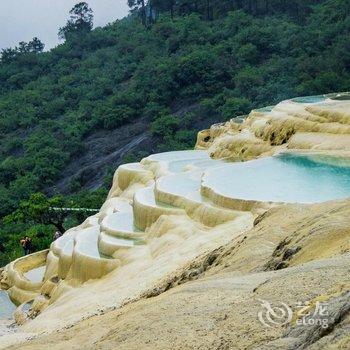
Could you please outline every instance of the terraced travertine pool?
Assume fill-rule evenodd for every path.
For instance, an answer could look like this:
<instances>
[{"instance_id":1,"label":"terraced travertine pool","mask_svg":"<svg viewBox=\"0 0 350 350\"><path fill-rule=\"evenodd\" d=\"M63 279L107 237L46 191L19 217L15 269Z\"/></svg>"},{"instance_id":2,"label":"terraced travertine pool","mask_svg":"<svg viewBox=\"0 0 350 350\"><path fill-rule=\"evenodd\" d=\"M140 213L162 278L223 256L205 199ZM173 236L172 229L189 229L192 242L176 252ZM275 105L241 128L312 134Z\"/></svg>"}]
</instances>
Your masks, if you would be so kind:
<instances>
[{"instance_id":1,"label":"terraced travertine pool","mask_svg":"<svg viewBox=\"0 0 350 350\"><path fill-rule=\"evenodd\" d=\"M12 303L6 291L4 291L0 290L0 337L16 330L10 325L14 322L13 321L12 315L16 308L16 305Z\"/></svg>"},{"instance_id":2,"label":"terraced travertine pool","mask_svg":"<svg viewBox=\"0 0 350 350\"><path fill-rule=\"evenodd\" d=\"M0 290L0 320L5 319L11 319L12 317L13 312L15 311L16 307L11 301L6 291L4 291Z\"/></svg>"},{"instance_id":3,"label":"terraced travertine pool","mask_svg":"<svg viewBox=\"0 0 350 350\"><path fill-rule=\"evenodd\" d=\"M0 290L0 336L6 334L10 331L9 327L13 320L13 314L17 307L10 299L8 294L5 290ZM28 279L33 282L38 282L42 281L44 274L45 270L45 266L40 266L42 267L35 268L23 274Z\"/></svg>"},{"instance_id":4,"label":"terraced travertine pool","mask_svg":"<svg viewBox=\"0 0 350 350\"><path fill-rule=\"evenodd\" d=\"M326 98L325 97L324 95L317 95L315 96L311 96L301 97L293 98L292 101L294 102L306 104L313 104L317 103L324 102Z\"/></svg>"},{"instance_id":5,"label":"terraced travertine pool","mask_svg":"<svg viewBox=\"0 0 350 350\"><path fill-rule=\"evenodd\" d=\"M43 279L46 267L47 266L40 266L42 267L35 268L23 274L28 279L33 282L41 282Z\"/></svg>"},{"instance_id":6,"label":"terraced travertine pool","mask_svg":"<svg viewBox=\"0 0 350 350\"><path fill-rule=\"evenodd\" d=\"M210 158L207 152L203 150L186 150L184 151L173 151L154 154L151 155L147 157L147 159L155 161L171 161L197 159L206 159Z\"/></svg>"},{"instance_id":7,"label":"terraced travertine pool","mask_svg":"<svg viewBox=\"0 0 350 350\"><path fill-rule=\"evenodd\" d=\"M340 159L332 159L305 155L284 154L278 156L266 158L240 163L233 163L219 168L207 170L202 180L204 185L211 188L215 193L227 197L239 199L262 201L296 203L315 203L330 200L350 197L350 165Z\"/></svg>"}]
</instances>

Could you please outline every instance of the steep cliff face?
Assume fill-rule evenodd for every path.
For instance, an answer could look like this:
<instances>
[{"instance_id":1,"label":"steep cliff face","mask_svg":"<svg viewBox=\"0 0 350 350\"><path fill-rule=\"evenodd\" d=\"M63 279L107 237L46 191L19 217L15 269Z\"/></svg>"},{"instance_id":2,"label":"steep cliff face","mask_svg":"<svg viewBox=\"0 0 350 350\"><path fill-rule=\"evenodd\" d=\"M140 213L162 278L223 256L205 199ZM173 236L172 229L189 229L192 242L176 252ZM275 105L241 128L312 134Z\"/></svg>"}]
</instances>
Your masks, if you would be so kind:
<instances>
[{"instance_id":1,"label":"steep cliff face","mask_svg":"<svg viewBox=\"0 0 350 350\"><path fill-rule=\"evenodd\" d=\"M288 152L313 154L316 162L348 169L350 156L350 103L346 94L285 101L272 108L252 112L241 124L233 120L199 133L195 151L182 151L151 155L138 163L121 165L117 170L107 199L100 212L66 233L52 244L49 251L23 258L8 265L3 272L1 283L18 303L31 303L28 313L19 313L22 321L29 320L15 338L4 337L2 344L9 344L44 331L49 334L33 342L33 348L42 348L47 341L57 348L70 345L97 348L96 341L102 342L104 348L171 348L175 343L178 348L229 348L236 344L241 348L286 344L292 348L307 332L316 333L311 329L294 330L292 322L287 332L282 326L267 328L257 318L259 298L288 303L313 301L320 297L330 300L334 314L342 313L341 320L345 318L341 296L349 290L347 273L350 247L349 201L347 189L348 173L342 170L343 187L335 188L328 199L345 199L317 204L288 204L272 199L250 198L219 189L229 176L235 181L239 175L226 160L241 161ZM42 282L30 281L24 274L44 264L46 268ZM73 325L73 329L53 336L52 331ZM328 325L342 334L341 321ZM323 337L315 334L313 344ZM152 324L146 323L146 319L158 319ZM85 338L76 337L79 331ZM254 177L254 166L249 173Z\"/></svg>"}]
</instances>

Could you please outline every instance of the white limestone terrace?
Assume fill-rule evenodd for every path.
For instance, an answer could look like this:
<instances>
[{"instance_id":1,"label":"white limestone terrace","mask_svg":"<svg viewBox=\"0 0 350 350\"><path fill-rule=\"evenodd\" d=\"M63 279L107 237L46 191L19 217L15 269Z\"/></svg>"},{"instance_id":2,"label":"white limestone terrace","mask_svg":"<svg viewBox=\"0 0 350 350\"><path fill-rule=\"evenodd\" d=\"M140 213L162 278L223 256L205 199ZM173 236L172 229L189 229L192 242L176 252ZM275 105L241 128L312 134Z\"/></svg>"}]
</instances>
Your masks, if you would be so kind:
<instances>
[{"instance_id":1,"label":"white limestone terrace","mask_svg":"<svg viewBox=\"0 0 350 350\"><path fill-rule=\"evenodd\" d=\"M75 243L74 254L78 261L80 255L91 260L108 261L118 249L128 249L147 242L147 235L146 230L150 227L163 215L191 215L199 206L204 204L214 210L220 210L231 209L230 215L234 215L236 209L219 202L206 194L204 189L208 188L217 195L235 199L260 201L265 202L312 202L346 197L350 189L350 179L345 168L340 168L338 172L334 172L335 167L327 166L311 166L318 163L309 162L303 158L299 159L303 164L283 162L281 157L266 158L243 163L227 164L223 161L213 160L208 157L206 152L200 151L182 151L159 154L146 158L139 166L133 165L128 167L128 171L139 172L149 168L150 161L154 169L162 168L166 175L157 177L154 185L143 187L135 191L132 202L132 208L120 201L115 202L115 211L105 215L98 226L82 229L74 239ZM50 250L59 252L60 240L67 240L63 236ZM185 165L191 164L195 170L186 169ZM316 171L321 175L315 182ZM286 193L292 197L285 198ZM292 161L296 159L289 157Z\"/></svg>"},{"instance_id":2,"label":"white limestone terrace","mask_svg":"<svg viewBox=\"0 0 350 350\"><path fill-rule=\"evenodd\" d=\"M156 176L163 175L166 173L177 173L193 169L198 163L198 167L203 166L203 162L211 162L213 161L208 153L209 152L198 150L191 150L187 151L179 151L167 152L151 155L142 160L141 162L146 168L151 169L156 169L155 174Z\"/></svg>"},{"instance_id":3,"label":"white limestone terrace","mask_svg":"<svg viewBox=\"0 0 350 350\"><path fill-rule=\"evenodd\" d=\"M48 261L48 269L53 276L52 265L58 265L58 275L62 278L71 277L68 270L72 268L80 272L72 275L76 279L79 274L85 274L84 281L93 277L89 274L81 271L87 269L82 266L91 266L95 275L106 273L115 266L112 262L115 251L129 249L141 244L145 244L147 240L146 229L156 222L161 215L185 215L186 213L184 209L156 199L154 180L151 184L147 183L136 190L131 201L124 198L109 198L96 217L78 227L68 231L60 238L51 245ZM118 183L123 190L138 184L141 179L148 176L151 168L153 172L153 177L156 181L165 179L173 174L185 182L196 177L196 184L200 186L200 177L204 169L211 166L222 165L224 161L212 160L205 151L180 151L157 154L146 158L140 163L126 164L119 167ZM103 272L104 267L95 268L100 265L108 265L107 270ZM174 183L174 189L181 187L181 183ZM192 171L185 169L190 163ZM163 173L168 175L162 176L158 174ZM189 196L193 195L191 190ZM200 197L198 186L197 191Z\"/></svg>"},{"instance_id":4,"label":"white limestone terrace","mask_svg":"<svg viewBox=\"0 0 350 350\"><path fill-rule=\"evenodd\" d=\"M216 149L170 152L152 155L137 163L121 165L116 171L108 198L98 213L77 227L70 229L61 237L52 243L49 251L27 256L7 265L2 283L7 284L10 297L20 304L34 300L32 309L39 312L47 308L48 312L55 306L65 308L63 300L67 300L77 287L84 289L87 296L94 291L87 288L94 283L104 291L97 300L79 298L79 304L83 311L96 309L100 303L107 305L123 301L128 293L137 293L152 285L157 279L164 278L165 273L172 273L198 255L228 242L252 227L256 216L277 203L310 203L343 198L350 196L350 168L347 161L339 157L330 160L321 155L317 158L306 155L283 154L271 157L271 154L280 154L282 149L269 145L270 157L264 153L266 141L257 140L252 131L263 134L270 125L270 119L295 120L300 124L305 122L300 117L304 106L327 104L328 98L317 98L298 101L285 101L273 108L252 112L253 118L246 123L215 128L211 136L223 136L223 143L218 145L220 159L211 159ZM252 160L243 162L227 163L225 155L236 151L231 145L246 149L250 141ZM321 132L330 128L338 140L342 137L348 140L347 127L340 114L331 116L338 121L330 127L327 122L320 128ZM38 276L44 269L36 270L46 262L46 266L43 281ZM308 112L305 119L326 119ZM111 293L111 288L118 288L118 294ZM205 139L211 133L207 131L202 135ZM129 281L130 286L124 286L125 279ZM74 315L66 315L67 319L72 320ZM319 137L316 131L311 137ZM338 135L334 130L342 130ZM254 119L255 112L260 116Z\"/></svg>"},{"instance_id":5,"label":"white limestone terrace","mask_svg":"<svg viewBox=\"0 0 350 350\"><path fill-rule=\"evenodd\" d=\"M101 209L100 213L90 218L80 226L68 231L52 244L48 255L44 282L56 275L61 279L71 280L73 285L78 285L92 279L100 278L112 271L123 263L118 255L123 251L147 244L148 237L152 235L151 227L164 215L174 215L187 216L201 224L212 227L234 220L261 202L299 202L308 203L343 198L350 195L350 167L331 165L313 161L304 156L276 156L241 163L227 163L222 160L211 159L206 151L182 151L158 154L148 157L140 163L121 166L122 175L126 170L130 176L128 182L120 181L126 190L134 185L131 174L134 174L138 185L140 174L149 178L149 171L153 174L153 181L136 188L131 200L121 197L109 198ZM41 283L44 269L40 267L26 272L23 277L36 284ZM253 201L254 205L241 205L242 201L249 204ZM26 299L20 296L19 301Z\"/></svg>"},{"instance_id":6,"label":"white limestone terrace","mask_svg":"<svg viewBox=\"0 0 350 350\"><path fill-rule=\"evenodd\" d=\"M101 230L107 233L112 236L120 238L128 238L137 240L141 240L145 237L144 233L137 228L134 224L134 218L132 212L115 212L106 216L101 223Z\"/></svg>"},{"instance_id":7,"label":"white limestone terrace","mask_svg":"<svg viewBox=\"0 0 350 350\"><path fill-rule=\"evenodd\" d=\"M180 151L157 154L147 157L141 163L127 164L119 166L117 183L119 190L125 193L134 188L131 198L120 196L110 196L102 207L99 213L89 218L80 226L70 229L61 237L52 243L46 261L46 269L36 267L24 273L23 277L28 283L35 282L36 288L56 275L59 280L71 280L73 285L77 285L89 280L99 278L117 268L122 262L114 255L147 243L147 237L151 234L149 228L163 215L189 215L201 222L213 226L238 217L236 212L218 208L200 194L200 178L205 169L225 164L224 161L211 159L206 151ZM16 300L16 293L20 302L26 301L25 292L16 287L12 297ZM177 195L183 203L172 203L170 199L162 198L162 188L168 196ZM211 210L215 213L220 212L219 216L210 224L207 219L207 213ZM204 203L204 207L198 208Z\"/></svg>"},{"instance_id":8,"label":"white limestone terrace","mask_svg":"<svg viewBox=\"0 0 350 350\"><path fill-rule=\"evenodd\" d=\"M313 203L322 202L335 199L343 199L350 196L350 167L343 164L341 157L338 161L338 165L335 160L330 165L326 162L322 162L322 157L318 157L307 155L281 154L281 155L254 160L241 163L235 163L223 166L217 169L211 169L206 172L202 179L202 189L208 189L215 193L215 197L224 197L249 201L296 203Z\"/></svg>"}]
</instances>

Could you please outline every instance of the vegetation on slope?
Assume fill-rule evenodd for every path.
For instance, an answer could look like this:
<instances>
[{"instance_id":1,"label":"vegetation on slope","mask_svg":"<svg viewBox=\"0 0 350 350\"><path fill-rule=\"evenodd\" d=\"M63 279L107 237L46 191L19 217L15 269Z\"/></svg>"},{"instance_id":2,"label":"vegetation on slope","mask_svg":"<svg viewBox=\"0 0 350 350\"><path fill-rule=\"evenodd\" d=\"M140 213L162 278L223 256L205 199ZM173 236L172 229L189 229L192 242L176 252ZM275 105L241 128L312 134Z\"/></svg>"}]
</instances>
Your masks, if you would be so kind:
<instances>
[{"instance_id":1,"label":"vegetation on slope","mask_svg":"<svg viewBox=\"0 0 350 350\"><path fill-rule=\"evenodd\" d=\"M55 194L55 186L67 164L73 162L84 154L84 140L96 131L106 131L143 121L152 136L152 140L143 151L152 152L188 148L193 146L197 129L214 121L222 121L247 112L252 108L272 104L289 97L341 91L349 88L350 74L349 3L341 0L313 1L291 1L269 0L231 1L203 0L157 1L129 0L133 15L105 27L92 30L92 14L83 2L72 11L66 26L60 29L60 35L66 41L49 52L43 52L43 45L36 37L30 43L20 43L17 48L3 50L0 67L0 217L4 217L18 208L20 201L39 191ZM6 248L1 264L19 254L18 237L28 230L35 236L39 232L44 238L37 238L38 248L47 245L47 232L53 228L46 225L37 227L27 223L10 223L7 219L1 226L0 237ZM72 192L79 192L84 186L84 179L77 178L69 185ZM101 189L95 195L96 201L89 205L97 207L106 191ZM65 199L73 202L83 207L81 197ZM128 154L127 160L136 160L139 154Z\"/></svg>"}]
</instances>

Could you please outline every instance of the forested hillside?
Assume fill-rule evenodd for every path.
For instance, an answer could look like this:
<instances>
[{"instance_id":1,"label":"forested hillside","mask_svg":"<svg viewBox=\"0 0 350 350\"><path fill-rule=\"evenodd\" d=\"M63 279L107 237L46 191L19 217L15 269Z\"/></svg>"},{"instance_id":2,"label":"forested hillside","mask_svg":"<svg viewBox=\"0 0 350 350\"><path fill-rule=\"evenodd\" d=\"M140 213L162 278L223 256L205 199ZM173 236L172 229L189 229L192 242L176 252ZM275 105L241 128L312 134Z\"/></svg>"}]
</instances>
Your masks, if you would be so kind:
<instances>
[{"instance_id":1,"label":"forested hillside","mask_svg":"<svg viewBox=\"0 0 350 350\"><path fill-rule=\"evenodd\" d=\"M49 52L43 52L43 43L36 38L15 48L2 50L0 67L0 216L4 217L17 209L20 201L39 191L51 196L61 193L71 195L61 200L66 204L98 206L105 193L97 188L108 182L108 175L121 162L135 160L152 152L190 148L194 145L196 132L214 122L224 121L247 112L253 108L272 104L289 97L349 90L350 80L350 2L341 0L313 1L252 0L248 1L188 0L129 0L131 15L103 28L92 29L93 15L86 4L82 3L72 11L66 26L58 31L64 42ZM43 248L49 240L44 232L50 232L49 224L17 223L6 220L2 224L0 239L6 247L2 262L19 254L17 244L19 236L28 230L39 241L38 247ZM84 189L93 190L94 201L88 200L90 192L80 192Z\"/></svg>"}]
</instances>

